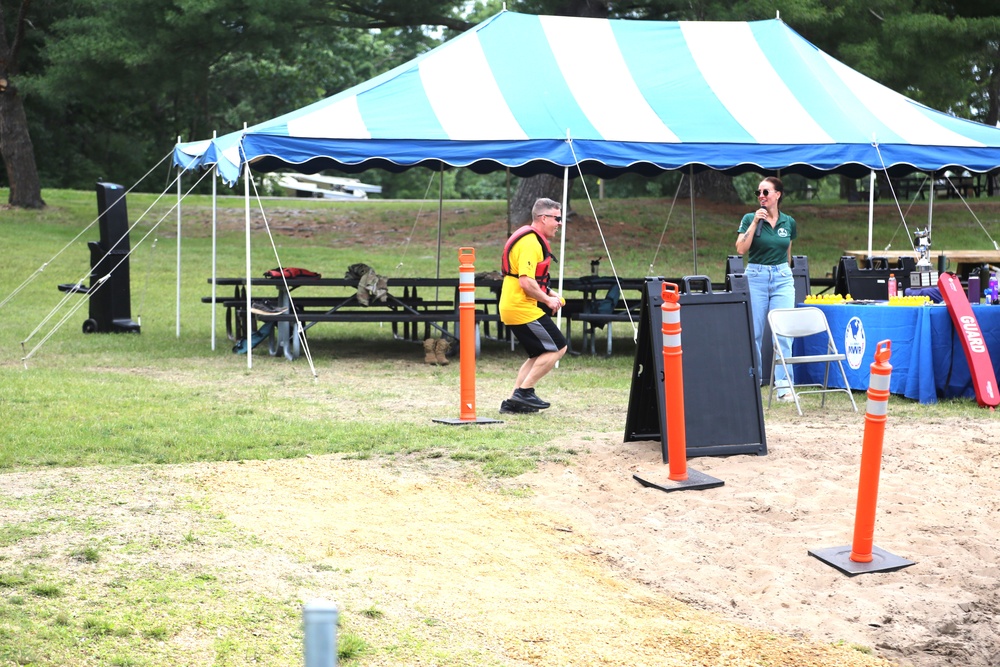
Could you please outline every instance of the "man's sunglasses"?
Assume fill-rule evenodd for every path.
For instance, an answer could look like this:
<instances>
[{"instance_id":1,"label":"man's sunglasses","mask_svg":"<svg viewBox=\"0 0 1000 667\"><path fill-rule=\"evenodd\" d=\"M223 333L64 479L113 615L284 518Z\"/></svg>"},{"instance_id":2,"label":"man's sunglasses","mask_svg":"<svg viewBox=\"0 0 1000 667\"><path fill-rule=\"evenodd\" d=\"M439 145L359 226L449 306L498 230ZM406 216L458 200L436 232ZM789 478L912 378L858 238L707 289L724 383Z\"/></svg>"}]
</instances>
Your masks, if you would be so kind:
<instances>
[{"instance_id":1,"label":"man's sunglasses","mask_svg":"<svg viewBox=\"0 0 1000 667\"><path fill-rule=\"evenodd\" d=\"M769 196L771 192L769 189L764 189L762 190L756 190L756 196L759 197L763 195L765 197Z\"/></svg>"},{"instance_id":2,"label":"man's sunglasses","mask_svg":"<svg viewBox=\"0 0 1000 667\"><path fill-rule=\"evenodd\" d=\"M542 217L550 217L554 218L557 222L561 222L563 218L559 215L547 214L542 214L541 218Z\"/></svg>"}]
</instances>

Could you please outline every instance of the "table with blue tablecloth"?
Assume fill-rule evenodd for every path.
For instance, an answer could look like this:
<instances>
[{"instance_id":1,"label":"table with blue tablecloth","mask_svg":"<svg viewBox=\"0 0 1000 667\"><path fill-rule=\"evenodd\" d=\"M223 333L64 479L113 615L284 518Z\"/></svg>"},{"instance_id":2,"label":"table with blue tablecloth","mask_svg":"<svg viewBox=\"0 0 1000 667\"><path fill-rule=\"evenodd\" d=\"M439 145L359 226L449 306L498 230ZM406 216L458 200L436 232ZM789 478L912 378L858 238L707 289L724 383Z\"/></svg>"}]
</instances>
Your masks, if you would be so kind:
<instances>
[{"instance_id":1,"label":"table with blue tablecloth","mask_svg":"<svg viewBox=\"0 0 1000 667\"><path fill-rule=\"evenodd\" d=\"M851 389L861 391L868 390L870 369L878 341L891 340L891 366L890 391L924 403L934 403L940 398L964 397L975 399L975 394L963 345L945 305L899 306L876 304L815 304L825 313L838 350L849 357L844 366ZM973 305L973 311L980 325L996 374L1000 372L1000 306ZM795 383L823 383L824 364L802 364L794 368ZM825 352L825 340L819 335L795 341L794 354L821 354ZM830 371L830 386L843 387L843 381L834 366Z\"/></svg>"}]
</instances>

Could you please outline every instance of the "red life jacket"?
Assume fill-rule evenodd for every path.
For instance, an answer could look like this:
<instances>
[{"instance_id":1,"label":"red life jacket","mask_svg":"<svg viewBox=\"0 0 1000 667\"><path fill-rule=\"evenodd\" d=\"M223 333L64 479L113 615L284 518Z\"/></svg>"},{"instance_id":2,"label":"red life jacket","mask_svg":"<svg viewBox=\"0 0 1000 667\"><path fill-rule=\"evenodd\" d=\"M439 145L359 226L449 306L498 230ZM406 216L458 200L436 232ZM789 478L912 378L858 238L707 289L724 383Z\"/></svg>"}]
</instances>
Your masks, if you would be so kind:
<instances>
[{"instance_id":1,"label":"red life jacket","mask_svg":"<svg viewBox=\"0 0 1000 667\"><path fill-rule=\"evenodd\" d=\"M549 267L554 256L548 240L530 225L525 225L514 231L506 243L503 252L501 262L502 273L506 276L511 276L518 278L518 274L511 272L510 263L510 254L514 244L529 233L535 234L538 238L543 249L543 260L536 265L535 272L535 279L543 290L547 290L550 282Z\"/></svg>"},{"instance_id":2,"label":"red life jacket","mask_svg":"<svg viewBox=\"0 0 1000 667\"><path fill-rule=\"evenodd\" d=\"M300 277L307 278L320 278L321 274L306 269L295 267L285 267L282 269L276 268L268 271L263 274L265 278L296 278Z\"/></svg>"}]
</instances>

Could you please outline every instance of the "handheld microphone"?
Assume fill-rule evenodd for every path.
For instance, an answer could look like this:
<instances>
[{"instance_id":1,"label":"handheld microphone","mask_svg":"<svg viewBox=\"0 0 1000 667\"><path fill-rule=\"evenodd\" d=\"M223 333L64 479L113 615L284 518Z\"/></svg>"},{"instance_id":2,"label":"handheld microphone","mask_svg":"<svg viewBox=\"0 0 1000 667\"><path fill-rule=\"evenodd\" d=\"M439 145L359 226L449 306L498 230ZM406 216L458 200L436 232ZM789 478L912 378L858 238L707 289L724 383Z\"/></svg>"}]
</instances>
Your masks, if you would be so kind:
<instances>
[{"instance_id":1,"label":"handheld microphone","mask_svg":"<svg viewBox=\"0 0 1000 667\"><path fill-rule=\"evenodd\" d=\"M758 219L757 226L755 232L755 237L759 237L760 236L762 232L763 224L765 224L766 220L764 219Z\"/></svg>"}]
</instances>

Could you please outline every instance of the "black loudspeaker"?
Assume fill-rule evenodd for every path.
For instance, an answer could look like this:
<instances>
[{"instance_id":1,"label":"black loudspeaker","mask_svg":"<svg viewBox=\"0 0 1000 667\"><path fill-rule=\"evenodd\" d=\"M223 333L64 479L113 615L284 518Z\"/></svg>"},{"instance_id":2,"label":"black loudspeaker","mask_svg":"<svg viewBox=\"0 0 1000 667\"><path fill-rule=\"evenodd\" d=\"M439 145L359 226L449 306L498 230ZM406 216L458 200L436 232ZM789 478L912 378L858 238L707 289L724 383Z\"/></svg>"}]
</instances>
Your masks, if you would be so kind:
<instances>
[{"instance_id":1,"label":"black loudspeaker","mask_svg":"<svg viewBox=\"0 0 1000 667\"><path fill-rule=\"evenodd\" d=\"M767 453L760 385L755 369L756 364L748 284L742 273L727 276L731 288L724 292L713 292L709 278L702 276L684 277L679 285L685 419L687 457ZM643 291L637 349L634 364L624 442L660 439L664 463L668 461L665 397L664 393L662 331L662 278L647 278Z\"/></svg>"},{"instance_id":2,"label":"black loudspeaker","mask_svg":"<svg viewBox=\"0 0 1000 667\"><path fill-rule=\"evenodd\" d=\"M913 257L898 257L897 266L893 267L886 257L873 257L864 262L866 266L860 266L856 257L844 256L839 260L835 280L835 293L845 297L849 295L855 300L877 300L884 301L888 299L888 279L891 272L897 280L897 293L901 295L911 286L910 274L916 270L916 263Z\"/></svg>"},{"instance_id":3,"label":"black loudspeaker","mask_svg":"<svg viewBox=\"0 0 1000 667\"><path fill-rule=\"evenodd\" d=\"M809 273L808 257L801 255L793 255L791 268L795 287L795 303L803 303L807 295L811 294L811 285ZM731 255L727 257L726 266L726 275L744 273L744 263L741 255Z\"/></svg>"},{"instance_id":4,"label":"black loudspeaker","mask_svg":"<svg viewBox=\"0 0 1000 667\"><path fill-rule=\"evenodd\" d=\"M130 306L129 227L124 188L118 184L98 182L96 188L99 219L100 242L88 242L91 260L90 287L85 288L79 285L59 285L60 290L87 294L89 301L89 319L85 321L82 328L84 333L107 333L140 332L140 325L132 321Z\"/></svg>"}]
</instances>

